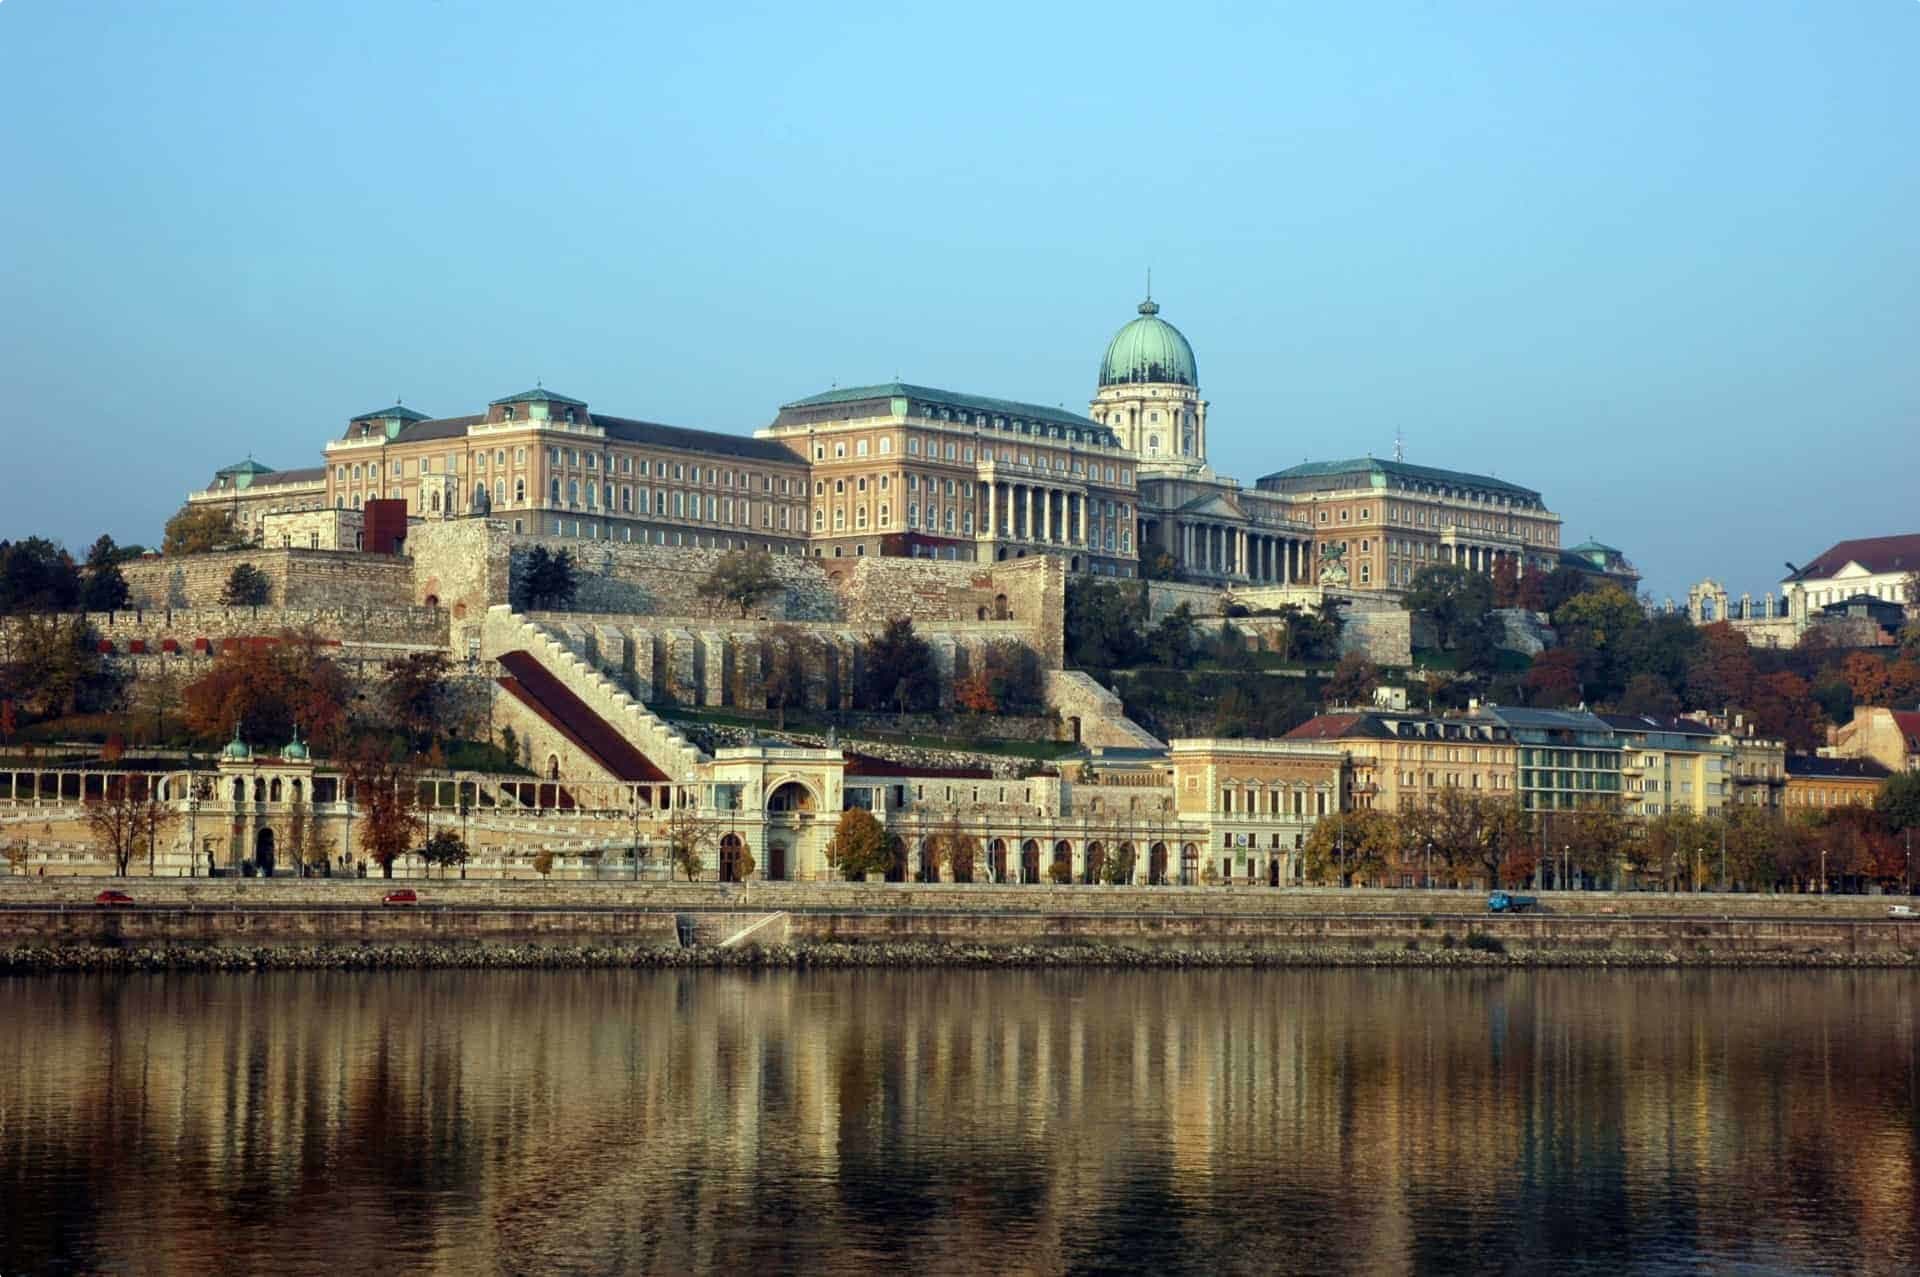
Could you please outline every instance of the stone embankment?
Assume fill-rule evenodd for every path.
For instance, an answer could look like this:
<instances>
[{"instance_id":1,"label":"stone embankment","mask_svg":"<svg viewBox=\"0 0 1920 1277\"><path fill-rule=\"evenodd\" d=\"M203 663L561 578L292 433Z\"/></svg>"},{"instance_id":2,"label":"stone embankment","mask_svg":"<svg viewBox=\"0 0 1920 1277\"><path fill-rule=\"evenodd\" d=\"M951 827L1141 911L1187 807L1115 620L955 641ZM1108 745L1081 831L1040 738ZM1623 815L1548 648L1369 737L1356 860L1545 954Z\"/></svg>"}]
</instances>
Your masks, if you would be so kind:
<instances>
[{"instance_id":1,"label":"stone embankment","mask_svg":"<svg viewBox=\"0 0 1920 1277\"><path fill-rule=\"evenodd\" d=\"M725 888L699 884L421 884L419 906L382 908L377 882L128 881L141 903L126 909L95 908L84 884L37 880L0 886L0 971L188 969L659 966L1397 966L1497 968L1519 966L1920 966L1920 920L1889 918L1885 900L1755 897L1568 896L1549 914L1489 917L1478 893L887 886L872 884L766 884Z\"/></svg>"}]
</instances>

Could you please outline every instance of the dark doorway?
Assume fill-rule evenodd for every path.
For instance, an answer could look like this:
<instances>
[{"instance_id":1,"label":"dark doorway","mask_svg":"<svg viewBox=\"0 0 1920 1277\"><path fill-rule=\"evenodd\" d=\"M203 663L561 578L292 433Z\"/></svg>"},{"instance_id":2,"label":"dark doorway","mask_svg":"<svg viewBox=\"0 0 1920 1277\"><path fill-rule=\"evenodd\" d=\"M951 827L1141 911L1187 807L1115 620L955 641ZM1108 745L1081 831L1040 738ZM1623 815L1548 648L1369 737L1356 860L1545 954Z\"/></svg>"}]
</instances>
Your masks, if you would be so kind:
<instances>
[{"instance_id":1,"label":"dark doorway","mask_svg":"<svg viewBox=\"0 0 1920 1277\"><path fill-rule=\"evenodd\" d=\"M254 860L257 871L264 876L272 876L275 864L275 840L272 828L261 828L256 837Z\"/></svg>"},{"instance_id":2,"label":"dark doorway","mask_svg":"<svg viewBox=\"0 0 1920 1277\"><path fill-rule=\"evenodd\" d=\"M787 848L779 842L773 842L768 849L768 863L766 877L771 880L784 881L787 877Z\"/></svg>"},{"instance_id":3,"label":"dark doorway","mask_svg":"<svg viewBox=\"0 0 1920 1277\"><path fill-rule=\"evenodd\" d=\"M1040 848L1036 840L1027 840L1023 845L1021 851L1021 881L1026 884L1038 884L1040 880Z\"/></svg>"},{"instance_id":4,"label":"dark doorway","mask_svg":"<svg viewBox=\"0 0 1920 1277\"><path fill-rule=\"evenodd\" d=\"M1154 843L1150 850L1149 885L1164 886L1167 882L1168 860L1168 851L1165 843Z\"/></svg>"},{"instance_id":5,"label":"dark doorway","mask_svg":"<svg viewBox=\"0 0 1920 1277\"><path fill-rule=\"evenodd\" d=\"M719 855L720 881L728 883L734 883L743 880L742 863L746 845L738 834L728 833L721 841Z\"/></svg>"}]
</instances>

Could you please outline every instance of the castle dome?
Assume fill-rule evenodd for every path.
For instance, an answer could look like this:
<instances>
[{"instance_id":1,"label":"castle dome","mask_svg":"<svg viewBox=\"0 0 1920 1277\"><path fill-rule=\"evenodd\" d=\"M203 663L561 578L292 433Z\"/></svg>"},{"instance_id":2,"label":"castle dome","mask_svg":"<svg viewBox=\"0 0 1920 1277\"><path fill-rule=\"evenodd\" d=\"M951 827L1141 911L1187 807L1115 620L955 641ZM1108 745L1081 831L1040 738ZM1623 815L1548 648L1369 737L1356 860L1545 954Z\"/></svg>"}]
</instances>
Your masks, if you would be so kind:
<instances>
[{"instance_id":1,"label":"castle dome","mask_svg":"<svg viewBox=\"0 0 1920 1277\"><path fill-rule=\"evenodd\" d=\"M1109 344L1101 367L1098 384L1102 387L1127 384L1175 384L1197 388L1198 382L1195 358L1190 344L1177 328L1158 317L1159 306L1149 297L1138 306L1139 316L1122 327Z\"/></svg>"}]
</instances>

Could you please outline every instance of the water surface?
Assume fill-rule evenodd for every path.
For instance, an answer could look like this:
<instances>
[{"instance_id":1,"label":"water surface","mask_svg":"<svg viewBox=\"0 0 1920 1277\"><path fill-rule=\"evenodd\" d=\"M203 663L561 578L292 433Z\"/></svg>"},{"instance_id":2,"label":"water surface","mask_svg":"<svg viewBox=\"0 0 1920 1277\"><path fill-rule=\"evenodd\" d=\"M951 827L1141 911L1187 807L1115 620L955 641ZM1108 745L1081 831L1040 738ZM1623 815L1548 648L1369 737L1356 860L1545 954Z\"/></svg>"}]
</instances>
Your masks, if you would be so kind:
<instances>
[{"instance_id":1,"label":"water surface","mask_svg":"<svg viewBox=\"0 0 1920 1277\"><path fill-rule=\"evenodd\" d=\"M1914 1272L1920 1269L1920 1116L1915 977L1909 973L981 972L649 972L50 976L0 982L0 1272L308 1273L945 1272Z\"/></svg>"}]
</instances>

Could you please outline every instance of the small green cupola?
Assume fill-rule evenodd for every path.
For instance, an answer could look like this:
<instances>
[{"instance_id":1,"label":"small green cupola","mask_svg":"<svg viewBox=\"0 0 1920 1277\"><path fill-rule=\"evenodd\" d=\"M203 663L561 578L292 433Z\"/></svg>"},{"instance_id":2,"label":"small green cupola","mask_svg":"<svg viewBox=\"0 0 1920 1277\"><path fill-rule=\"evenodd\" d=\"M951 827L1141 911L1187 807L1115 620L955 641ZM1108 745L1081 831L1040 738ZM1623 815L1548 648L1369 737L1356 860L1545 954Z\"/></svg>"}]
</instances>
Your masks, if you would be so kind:
<instances>
[{"instance_id":1,"label":"small green cupola","mask_svg":"<svg viewBox=\"0 0 1920 1277\"><path fill-rule=\"evenodd\" d=\"M298 725L296 723L292 740L281 753L284 760L305 762L310 760L310 753L306 744L301 741Z\"/></svg>"},{"instance_id":2,"label":"small green cupola","mask_svg":"<svg viewBox=\"0 0 1920 1277\"><path fill-rule=\"evenodd\" d=\"M235 761L250 761L253 756L252 750L241 738L239 725L236 721L232 740L223 748L221 756L224 760Z\"/></svg>"}]
</instances>

